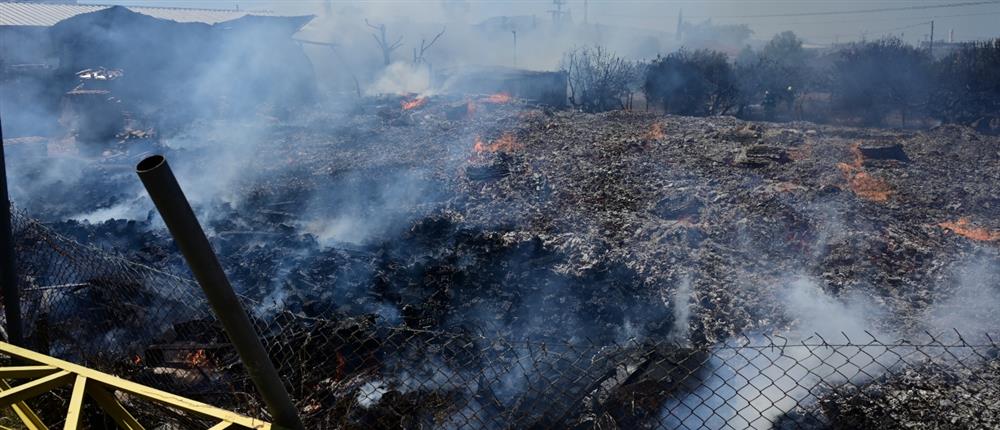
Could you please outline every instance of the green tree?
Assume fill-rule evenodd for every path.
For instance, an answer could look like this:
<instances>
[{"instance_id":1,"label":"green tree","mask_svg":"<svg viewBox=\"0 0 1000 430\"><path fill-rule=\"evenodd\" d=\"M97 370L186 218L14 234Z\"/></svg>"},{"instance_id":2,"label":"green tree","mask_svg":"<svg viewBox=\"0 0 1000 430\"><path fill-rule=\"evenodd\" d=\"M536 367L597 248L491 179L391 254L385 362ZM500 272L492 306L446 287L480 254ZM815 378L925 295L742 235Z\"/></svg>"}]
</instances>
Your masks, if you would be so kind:
<instances>
[{"instance_id":1,"label":"green tree","mask_svg":"<svg viewBox=\"0 0 1000 430\"><path fill-rule=\"evenodd\" d=\"M832 90L836 106L843 112L859 113L868 124L881 124L889 112L899 111L904 125L909 114L926 108L933 82L931 71L931 60L926 51L918 49L895 38L887 38L876 41L853 43L839 51L833 67Z\"/></svg>"},{"instance_id":2,"label":"green tree","mask_svg":"<svg viewBox=\"0 0 1000 430\"><path fill-rule=\"evenodd\" d=\"M930 105L933 114L944 121L968 123L987 117L1000 117L1000 38L989 41L968 43L937 63L935 73L937 85L934 96L934 103Z\"/></svg>"}]
</instances>

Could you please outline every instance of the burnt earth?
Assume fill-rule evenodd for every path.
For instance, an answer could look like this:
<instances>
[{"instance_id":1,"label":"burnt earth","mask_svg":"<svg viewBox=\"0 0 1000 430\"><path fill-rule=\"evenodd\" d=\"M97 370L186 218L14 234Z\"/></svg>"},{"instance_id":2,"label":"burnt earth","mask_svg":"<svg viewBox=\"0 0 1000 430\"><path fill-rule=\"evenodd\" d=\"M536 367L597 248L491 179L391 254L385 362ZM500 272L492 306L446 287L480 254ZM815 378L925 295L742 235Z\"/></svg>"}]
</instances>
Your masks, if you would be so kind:
<instances>
[{"instance_id":1,"label":"burnt earth","mask_svg":"<svg viewBox=\"0 0 1000 430\"><path fill-rule=\"evenodd\" d=\"M779 331L796 325L784 308L783 286L798 276L812 278L832 297L863 296L885 316L871 328L909 334L925 329L925 313L952 297L961 282L955 267L975 260L995 268L999 261L1000 139L959 127L942 127L922 132L834 127L805 123L774 124L745 122L730 118L687 118L636 112L593 114L548 111L515 104L482 106L465 116L437 98L411 111L398 111L399 99L370 100L344 112L305 113L292 122L252 124L206 124L205 141L228 145L225 127L248 127L267 142L244 169L251 172L232 185L237 198L198 206L225 268L242 294L261 304L254 314L265 321L286 313L335 321L373 317L377 324L520 339L586 340L600 344L639 338L708 346L741 333ZM175 271L185 270L167 235L148 220L86 223L53 219L50 225L78 240L110 247L146 264ZM824 405L828 412L853 424L860 409L832 393ZM116 201L112 187L128 175L106 175L106 202ZM961 235L941 223L960 223L985 234ZM891 410L890 396L866 405L864 411ZM614 393L615 402L650 401L637 394ZM996 329L996 320L985 318L983 329ZM168 147L168 157L185 153ZM988 278L982 288L998 288Z\"/></svg>"},{"instance_id":2,"label":"burnt earth","mask_svg":"<svg viewBox=\"0 0 1000 430\"><path fill-rule=\"evenodd\" d=\"M238 184L239 201L209 209L209 229L229 271L245 294L260 300L279 287L298 297L288 303L318 302L308 313L394 311L433 327L473 324L515 335L555 334L582 324L579 317L595 311L599 335L608 336L634 325L633 334L665 336L672 329L674 301L688 299L692 305L691 341L709 345L741 332L778 329L790 323L781 312L780 288L791 276L804 275L820 280L823 289L836 296L864 293L889 316L883 324L912 330L921 312L955 288L949 267L972 256L996 262L997 241L970 240L939 225L964 218L985 231L1000 231L996 215L1000 200L994 189L1000 177L1000 140L954 126L919 132L829 127L806 123L778 124L750 123L728 118L688 118L629 112L594 114L542 111L514 105L486 105L467 118L456 119L432 100L427 106L403 113L408 125L392 125L374 114L380 105L343 114L312 115L295 123L259 127L269 143L248 169L258 173ZM132 254L148 264L182 267L162 231L139 234L149 223L110 221L101 225L62 223L60 229L85 242L97 241ZM323 237L309 223L335 213L375 226L361 238ZM889 191L883 200L864 193L838 163L859 163L857 168ZM905 153L909 161L858 158L854 147L891 144ZM517 139L515 147L477 153L472 148L478 137L489 143L507 133ZM692 284L691 298L673 297L682 281ZM655 123L662 136L648 136ZM537 322L540 311L551 319Z\"/></svg>"}]
</instances>

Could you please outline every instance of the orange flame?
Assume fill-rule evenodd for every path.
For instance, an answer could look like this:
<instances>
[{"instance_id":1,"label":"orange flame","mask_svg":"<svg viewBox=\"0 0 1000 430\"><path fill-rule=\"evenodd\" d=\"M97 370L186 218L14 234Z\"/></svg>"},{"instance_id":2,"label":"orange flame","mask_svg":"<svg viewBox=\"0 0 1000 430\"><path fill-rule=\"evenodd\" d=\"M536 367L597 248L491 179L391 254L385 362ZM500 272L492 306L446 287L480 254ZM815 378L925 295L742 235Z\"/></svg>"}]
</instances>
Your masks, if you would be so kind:
<instances>
[{"instance_id":1,"label":"orange flame","mask_svg":"<svg viewBox=\"0 0 1000 430\"><path fill-rule=\"evenodd\" d=\"M403 110L411 110L422 106L428 102L427 97L417 97L408 101L402 101L401 104Z\"/></svg>"},{"instance_id":2,"label":"orange flame","mask_svg":"<svg viewBox=\"0 0 1000 430\"><path fill-rule=\"evenodd\" d=\"M497 104L503 104L510 103L513 97L508 93L502 92L500 93L494 94L487 97L483 100L488 103Z\"/></svg>"},{"instance_id":3,"label":"orange flame","mask_svg":"<svg viewBox=\"0 0 1000 430\"><path fill-rule=\"evenodd\" d=\"M522 147L517 141L513 133L504 133L501 137L493 141L488 144L484 142L480 136L476 137L475 143L473 148L476 153L492 152L512 152Z\"/></svg>"},{"instance_id":4,"label":"orange flame","mask_svg":"<svg viewBox=\"0 0 1000 430\"><path fill-rule=\"evenodd\" d=\"M651 141L660 140L666 137L662 127L662 124L658 122L654 122L649 130L646 135L646 139Z\"/></svg>"},{"instance_id":5,"label":"orange flame","mask_svg":"<svg viewBox=\"0 0 1000 430\"><path fill-rule=\"evenodd\" d=\"M890 185L883 180L873 176L864 170L863 163L863 156L860 150L859 144L855 144L850 148L855 160L851 163L838 163L837 166L841 171L847 181L850 188L855 194L864 199L877 202L883 202L887 201L894 191Z\"/></svg>"},{"instance_id":6,"label":"orange flame","mask_svg":"<svg viewBox=\"0 0 1000 430\"><path fill-rule=\"evenodd\" d=\"M972 226L968 218L963 217L955 222L942 222L938 224L941 227L967 238L978 241L1000 241L1000 231L991 231L985 228Z\"/></svg>"},{"instance_id":7,"label":"orange flame","mask_svg":"<svg viewBox=\"0 0 1000 430\"><path fill-rule=\"evenodd\" d=\"M191 352L186 355L184 360L189 366L194 367L201 367L207 364L209 361L206 351L203 349L198 349L197 351Z\"/></svg>"}]
</instances>

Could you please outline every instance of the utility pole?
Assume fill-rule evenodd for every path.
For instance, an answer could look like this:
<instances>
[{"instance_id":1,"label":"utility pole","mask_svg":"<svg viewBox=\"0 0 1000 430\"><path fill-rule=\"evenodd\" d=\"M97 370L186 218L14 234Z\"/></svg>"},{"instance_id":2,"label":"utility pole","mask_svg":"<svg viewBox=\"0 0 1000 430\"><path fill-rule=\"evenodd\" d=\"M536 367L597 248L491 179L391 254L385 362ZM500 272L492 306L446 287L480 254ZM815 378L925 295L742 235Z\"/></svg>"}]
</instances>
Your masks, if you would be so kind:
<instances>
[{"instance_id":1,"label":"utility pole","mask_svg":"<svg viewBox=\"0 0 1000 430\"><path fill-rule=\"evenodd\" d=\"M0 248L0 282L2 286L0 290L3 294L7 336L8 342L17 346L25 346L23 341L19 291L17 280L11 217L11 205L9 199L3 144L2 123L0 123L0 207Z\"/></svg>"},{"instance_id":2,"label":"utility pole","mask_svg":"<svg viewBox=\"0 0 1000 430\"><path fill-rule=\"evenodd\" d=\"M930 22L930 31L929 52L929 56L933 59L934 36L934 22L932 19Z\"/></svg>"},{"instance_id":3,"label":"utility pole","mask_svg":"<svg viewBox=\"0 0 1000 430\"><path fill-rule=\"evenodd\" d=\"M513 38L513 65L516 69L517 65L517 34L516 30L512 30Z\"/></svg>"},{"instance_id":4,"label":"utility pole","mask_svg":"<svg viewBox=\"0 0 1000 430\"><path fill-rule=\"evenodd\" d=\"M552 0L552 2L555 7L555 9L547 11L552 15L553 24L556 28L560 28L564 22L566 13L561 9L567 0Z\"/></svg>"},{"instance_id":5,"label":"utility pole","mask_svg":"<svg viewBox=\"0 0 1000 430\"><path fill-rule=\"evenodd\" d=\"M677 41L681 41L682 39L683 17L683 11L684 10L680 9L678 15L676 29L676 33L675 37Z\"/></svg>"}]
</instances>

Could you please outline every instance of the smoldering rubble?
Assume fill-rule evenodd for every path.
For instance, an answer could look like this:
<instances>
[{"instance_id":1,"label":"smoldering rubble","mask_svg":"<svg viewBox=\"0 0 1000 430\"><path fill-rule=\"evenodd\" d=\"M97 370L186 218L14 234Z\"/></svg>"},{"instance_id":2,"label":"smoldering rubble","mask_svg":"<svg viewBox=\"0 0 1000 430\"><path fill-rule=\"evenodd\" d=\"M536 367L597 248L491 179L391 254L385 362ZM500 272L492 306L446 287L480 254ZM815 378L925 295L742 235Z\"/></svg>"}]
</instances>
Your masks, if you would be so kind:
<instances>
[{"instance_id":1,"label":"smoldering rubble","mask_svg":"<svg viewBox=\"0 0 1000 430\"><path fill-rule=\"evenodd\" d=\"M1000 139L952 125L919 132L821 126L809 123L767 124L724 118L690 118L638 112L583 113L551 110L485 94L463 97L409 95L366 98L350 107L296 112L290 121L205 121L182 137L158 142L169 157L193 163L185 180L194 191L214 181L213 168L243 148L231 139L238 128L254 135L254 155L242 158L225 191L194 200L223 262L239 292L261 304L253 313L266 321L286 313L356 324L482 334L495 339L584 341L608 345L633 340L669 341L695 348L718 344L745 333L813 331L824 335L865 330L899 336L949 328L977 334L997 329L991 307L967 291L997 291L998 198L993 187L1000 175ZM125 252L129 259L177 273L186 272L166 232L154 222L148 205L134 199L131 173L98 160L90 168L112 173L89 176L104 197L97 205L90 197L38 204L51 209L47 225L70 237ZM874 410L891 410L903 422L916 419L889 394L860 407L836 392L821 405L849 423ZM940 319L954 308L983 313L983 318ZM874 382L870 390L914 384L905 377ZM384 394L388 390L373 379L360 379L355 388ZM791 299L804 278L817 292ZM919 383L952 388L954 377ZM390 403L407 392L375 396ZM952 413L969 417L979 412L960 408ZM89 222L65 218L87 212ZM985 364L982 372L995 372L996 365Z\"/></svg>"}]
</instances>

